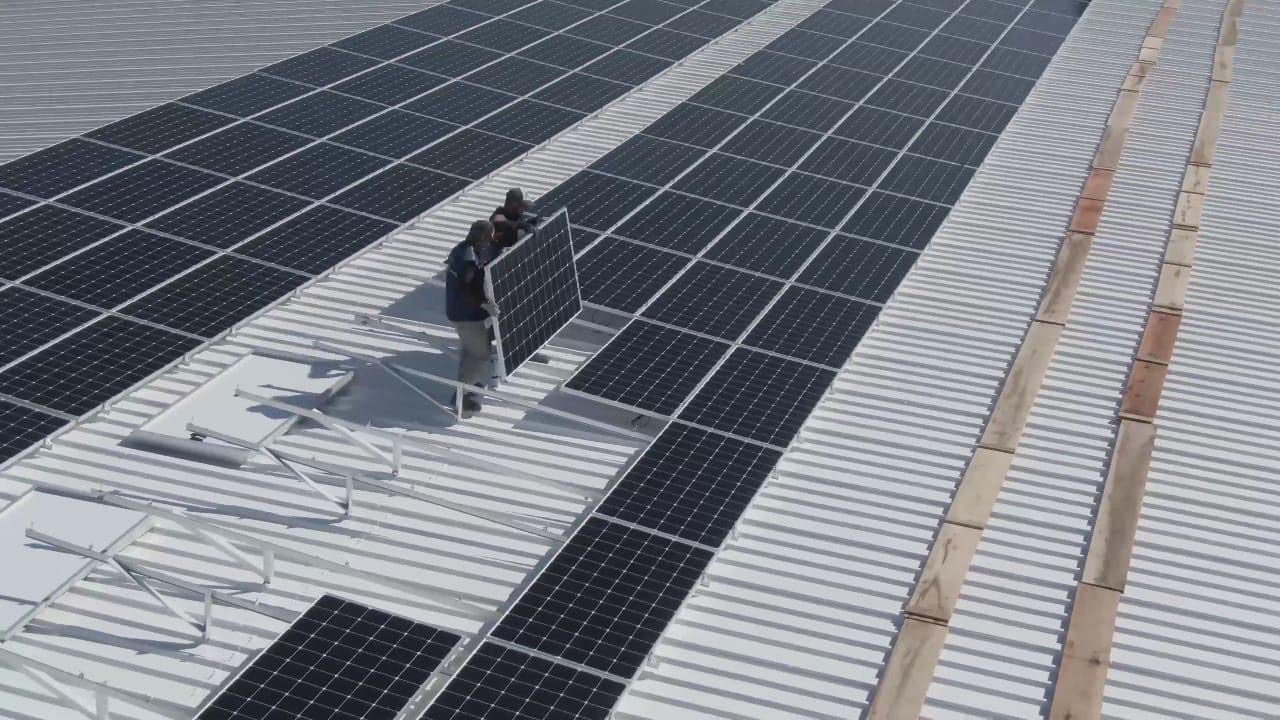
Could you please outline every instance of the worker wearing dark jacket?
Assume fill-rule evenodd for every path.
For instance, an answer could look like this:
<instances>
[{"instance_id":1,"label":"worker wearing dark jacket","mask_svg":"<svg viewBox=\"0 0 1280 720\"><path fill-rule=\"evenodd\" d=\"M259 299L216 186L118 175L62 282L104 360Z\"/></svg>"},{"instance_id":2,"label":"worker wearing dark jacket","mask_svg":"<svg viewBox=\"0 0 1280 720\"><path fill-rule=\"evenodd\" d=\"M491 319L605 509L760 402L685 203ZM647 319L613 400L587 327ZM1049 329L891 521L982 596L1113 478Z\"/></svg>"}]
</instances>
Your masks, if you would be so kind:
<instances>
[{"instance_id":1,"label":"worker wearing dark jacket","mask_svg":"<svg viewBox=\"0 0 1280 720\"><path fill-rule=\"evenodd\" d=\"M534 231L534 224L525 216L525 212L531 208L532 204L524 198L523 192L518 188L511 188L507 193L503 205L495 209L490 219L495 228L495 237L500 247L504 248L512 246L524 235Z\"/></svg>"},{"instance_id":2,"label":"worker wearing dark jacket","mask_svg":"<svg viewBox=\"0 0 1280 720\"><path fill-rule=\"evenodd\" d=\"M491 222L479 219L471 227L466 239L453 248L448 257L446 279L446 315L457 331L461 348L458 380L465 385L481 385L490 375L491 333L485 321L498 315L498 308L486 297L484 287L484 267L500 253L502 248L495 242L495 228ZM478 412L481 408L477 393L466 392L462 399L463 412Z\"/></svg>"}]
</instances>

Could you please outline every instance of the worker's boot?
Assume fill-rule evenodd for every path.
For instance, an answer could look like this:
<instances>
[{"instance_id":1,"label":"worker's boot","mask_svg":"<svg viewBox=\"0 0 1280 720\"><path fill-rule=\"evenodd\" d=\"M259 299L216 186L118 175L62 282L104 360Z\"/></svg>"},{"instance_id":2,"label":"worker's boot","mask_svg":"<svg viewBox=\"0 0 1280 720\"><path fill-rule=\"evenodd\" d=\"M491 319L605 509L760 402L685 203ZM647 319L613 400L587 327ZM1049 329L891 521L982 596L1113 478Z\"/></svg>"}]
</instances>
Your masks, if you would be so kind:
<instances>
[{"instance_id":1,"label":"worker's boot","mask_svg":"<svg viewBox=\"0 0 1280 720\"><path fill-rule=\"evenodd\" d=\"M550 359L546 354L539 352L535 352L530 357L530 362L541 364L550 364Z\"/></svg>"},{"instance_id":2,"label":"worker's boot","mask_svg":"<svg viewBox=\"0 0 1280 720\"><path fill-rule=\"evenodd\" d=\"M477 394L473 393L464 393L462 400L462 410L464 414L472 414L478 412L482 409L482 405Z\"/></svg>"}]
</instances>

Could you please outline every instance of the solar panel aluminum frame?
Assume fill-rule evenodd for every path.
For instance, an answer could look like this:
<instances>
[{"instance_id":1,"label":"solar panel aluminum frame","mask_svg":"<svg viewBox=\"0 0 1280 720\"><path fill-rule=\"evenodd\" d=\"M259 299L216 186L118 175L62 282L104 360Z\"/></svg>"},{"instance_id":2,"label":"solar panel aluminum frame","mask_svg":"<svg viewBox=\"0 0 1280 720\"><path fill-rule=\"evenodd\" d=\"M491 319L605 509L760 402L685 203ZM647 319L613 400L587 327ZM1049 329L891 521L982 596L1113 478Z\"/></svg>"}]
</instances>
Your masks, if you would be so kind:
<instances>
[{"instance_id":1,"label":"solar panel aluminum frame","mask_svg":"<svg viewBox=\"0 0 1280 720\"><path fill-rule=\"evenodd\" d=\"M563 237L567 247L565 254L568 258L575 306L572 313L556 331L548 335L547 340L579 316L583 309L574 253L567 208L562 208L541 224L534 233L527 235L485 267L484 278L484 295L500 309L498 318L491 318L487 321L493 332L495 347L495 363L498 377L505 379L519 367L523 360L516 362L513 367L508 361L509 345L505 346L504 339L503 319L509 319L501 300L495 296L494 279L494 270L502 271L503 261L515 256L517 250L529 249L541 239L558 237L552 225L562 222L564 227ZM530 351L530 357L546 343L546 339Z\"/></svg>"}]
</instances>

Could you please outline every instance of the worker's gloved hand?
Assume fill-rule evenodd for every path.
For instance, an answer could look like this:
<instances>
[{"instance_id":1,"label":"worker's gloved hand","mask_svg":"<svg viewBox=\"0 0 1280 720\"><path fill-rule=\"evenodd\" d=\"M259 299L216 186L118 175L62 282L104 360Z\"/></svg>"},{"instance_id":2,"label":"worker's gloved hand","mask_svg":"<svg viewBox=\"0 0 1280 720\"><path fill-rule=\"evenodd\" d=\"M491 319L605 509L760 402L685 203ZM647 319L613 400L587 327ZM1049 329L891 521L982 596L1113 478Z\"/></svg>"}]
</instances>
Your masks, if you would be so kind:
<instances>
[{"instance_id":1,"label":"worker's gloved hand","mask_svg":"<svg viewBox=\"0 0 1280 720\"><path fill-rule=\"evenodd\" d=\"M482 308L493 318L499 318L500 313L498 306L490 300L482 304Z\"/></svg>"},{"instance_id":2,"label":"worker's gloved hand","mask_svg":"<svg viewBox=\"0 0 1280 720\"><path fill-rule=\"evenodd\" d=\"M517 228L522 231L526 233L533 234L536 230L536 226L531 221L523 220L517 223Z\"/></svg>"}]
</instances>

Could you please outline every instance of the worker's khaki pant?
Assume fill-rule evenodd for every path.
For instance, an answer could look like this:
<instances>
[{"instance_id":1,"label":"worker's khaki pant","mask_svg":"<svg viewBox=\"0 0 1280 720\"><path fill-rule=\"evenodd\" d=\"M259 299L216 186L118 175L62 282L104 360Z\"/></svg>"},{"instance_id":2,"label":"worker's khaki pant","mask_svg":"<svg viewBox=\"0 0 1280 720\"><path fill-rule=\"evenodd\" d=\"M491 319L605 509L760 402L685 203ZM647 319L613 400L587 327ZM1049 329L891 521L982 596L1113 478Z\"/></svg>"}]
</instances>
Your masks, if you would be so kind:
<instances>
[{"instance_id":1,"label":"worker's khaki pant","mask_svg":"<svg viewBox=\"0 0 1280 720\"><path fill-rule=\"evenodd\" d=\"M458 374L458 380L467 385L487 382L492 371L490 360L492 350L491 341L491 332L484 321L463 321L454 323L460 342L461 350Z\"/></svg>"}]
</instances>

